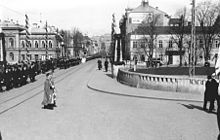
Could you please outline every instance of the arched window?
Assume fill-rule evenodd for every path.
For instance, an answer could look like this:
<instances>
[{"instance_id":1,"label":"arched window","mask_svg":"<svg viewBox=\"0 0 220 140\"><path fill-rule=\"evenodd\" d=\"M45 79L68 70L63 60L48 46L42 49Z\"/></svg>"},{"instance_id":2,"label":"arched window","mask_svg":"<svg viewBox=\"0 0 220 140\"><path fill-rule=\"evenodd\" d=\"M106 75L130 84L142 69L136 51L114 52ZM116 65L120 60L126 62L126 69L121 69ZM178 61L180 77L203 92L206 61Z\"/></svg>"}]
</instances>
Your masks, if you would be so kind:
<instances>
[{"instance_id":1,"label":"arched window","mask_svg":"<svg viewBox=\"0 0 220 140\"><path fill-rule=\"evenodd\" d=\"M25 48L25 41L22 40L21 43L22 48Z\"/></svg>"},{"instance_id":2,"label":"arched window","mask_svg":"<svg viewBox=\"0 0 220 140\"><path fill-rule=\"evenodd\" d=\"M28 44L29 42L28 47L31 48L32 44L30 40L29 39Z\"/></svg>"},{"instance_id":3,"label":"arched window","mask_svg":"<svg viewBox=\"0 0 220 140\"><path fill-rule=\"evenodd\" d=\"M41 44L42 44L42 48L45 48L46 46L45 41L42 41Z\"/></svg>"},{"instance_id":4,"label":"arched window","mask_svg":"<svg viewBox=\"0 0 220 140\"><path fill-rule=\"evenodd\" d=\"M52 41L49 41L49 48L52 48L53 46Z\"/></svg>"},{"instance_id":5,"label":"arched window","mask_svg":"<svg viewBox=\"0 0 220 140\"><path fill-rule=\"evenodd\" d=\"M39 47L38 42L39 41L35 41L35 48L38 48Z\"/></svg>"},{"instance_id":6,"label":"arched window","mask_svg":"<svg viewBox=\"0 0 220 140\"><path fill-rule=\"evenodd\" d=\"M9 54L10 58L10 60L14 61L14 55L11 51Z\"/></svg>"},{"instance_id":7,"label":"arched window","mask_svg":"<svg viewBox=\"0 0 220 140\"><path fill-rule=\"evenodd\" d=\"M13 38L9 38L9 47L12 48L14 47L14 39Z\"/></svg>"}]
</instances>

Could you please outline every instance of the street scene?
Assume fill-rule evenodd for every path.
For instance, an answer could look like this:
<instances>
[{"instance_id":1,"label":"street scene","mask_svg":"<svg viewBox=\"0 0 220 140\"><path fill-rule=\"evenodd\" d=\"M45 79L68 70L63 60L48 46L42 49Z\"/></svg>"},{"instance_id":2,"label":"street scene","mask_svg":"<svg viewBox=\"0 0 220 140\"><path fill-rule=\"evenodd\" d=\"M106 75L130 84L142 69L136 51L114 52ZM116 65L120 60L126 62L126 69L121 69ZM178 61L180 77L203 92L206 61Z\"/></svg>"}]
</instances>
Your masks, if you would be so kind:
<instances>
[{"instance_id":1,"label":"street scene","mask_svg":"<svg viewBox=\"0 0 220 140\"><path fill-rule=\"evenodd\" d=\"M157 0L121 0L103 1L99 0L87 1L63 0L63 2L53 1L48 2L40 0L36 2L22 0L18 2L14 0L0 2L0 140L73 140L193 140L220 140L220 90L219 86L220 78L220 48L220 1L197 0L183 1L168 0L164 2Z\"/></svg>"}]
</instances>

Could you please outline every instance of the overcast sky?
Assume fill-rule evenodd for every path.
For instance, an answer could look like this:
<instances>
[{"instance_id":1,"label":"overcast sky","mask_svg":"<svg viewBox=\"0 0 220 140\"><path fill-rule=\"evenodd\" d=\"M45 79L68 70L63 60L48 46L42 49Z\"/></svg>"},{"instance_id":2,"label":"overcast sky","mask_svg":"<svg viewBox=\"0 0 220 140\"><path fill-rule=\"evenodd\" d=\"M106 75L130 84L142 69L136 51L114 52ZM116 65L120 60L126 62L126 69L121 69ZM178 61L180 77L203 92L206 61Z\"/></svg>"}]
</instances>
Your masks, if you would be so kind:
<instances>
[{"instance_id":1,"label":"overcast sky","mask_svg":"<svg viewBox=\"0 0 220 140\"><path fill-rule=\"evenodd\" d=\"M111 16L114 12L119 20L127 7L134 8L140 5L142 0L0 0L0 9L1 19L11 19L18 20L20 24L24 24L24 15L27 14L31 22L38 22L41 18L44 23L46 19L49 25L53 25L61 29L70 29L76 27L80 29L84 33L90 35L100 35L106 33L110 33L111 29ZM169 14L170 15L174 15L175 11L180 8L186 6L190 8L190 4L192 0L149 0L149 4L154 7L159 7L159 9ZM197 3L203 0L196 0Z\"/></svg>"}]
</instances>

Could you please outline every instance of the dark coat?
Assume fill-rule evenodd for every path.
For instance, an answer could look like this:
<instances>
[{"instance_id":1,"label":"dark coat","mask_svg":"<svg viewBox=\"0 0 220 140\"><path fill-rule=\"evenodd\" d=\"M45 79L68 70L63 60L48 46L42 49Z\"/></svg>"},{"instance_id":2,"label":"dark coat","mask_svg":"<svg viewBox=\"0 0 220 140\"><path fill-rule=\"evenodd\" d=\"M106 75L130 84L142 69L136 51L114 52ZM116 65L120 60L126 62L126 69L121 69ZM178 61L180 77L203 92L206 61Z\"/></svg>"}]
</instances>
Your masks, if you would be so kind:
<instances>
[{"instance_id":1,"label":"dark coat","mask_svg":"<svg viewBox=\"0 0 220 140\"><path fill-rule=\"evenodd\" d=\"M216 96L217 98L218 92L218 88L219 84L217 83L215 79L211 79L211 81L208 80L206 83L205 88L205 94L204 92L205 95L204 96L205 100L210 101L215 100Z\"/></svg>"}]
</instances>

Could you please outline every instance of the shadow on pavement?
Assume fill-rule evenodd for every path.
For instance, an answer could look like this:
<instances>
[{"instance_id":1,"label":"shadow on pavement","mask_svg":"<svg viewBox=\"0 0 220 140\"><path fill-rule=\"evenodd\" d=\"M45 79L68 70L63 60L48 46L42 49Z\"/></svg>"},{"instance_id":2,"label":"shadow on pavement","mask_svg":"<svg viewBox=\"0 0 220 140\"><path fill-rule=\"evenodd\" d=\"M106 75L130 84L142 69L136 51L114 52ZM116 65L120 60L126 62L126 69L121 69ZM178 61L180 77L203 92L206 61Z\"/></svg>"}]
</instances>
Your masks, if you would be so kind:
<instances>
[{"instance_id":1,"label":"shadow on pavement","mask_svg":"<svg viewBox=\"0 0 220 140\"><path fill-rule=\"evenodd\" d=\"M188 109L198 109L198 110L206 112L212 114L218 114L215 112L210 112L206 110L203 110L203 107L191 104L186 105L188 104L180 104L183 106L187 108Z\"/></svg>"},{"instance_id":2,"label":"shadow on pavement","mask_svg":"<svg viewBox=\"0 0 220 140\"><path fill-rule=\"evenodd\" d=\"M106 74L108 77L113 78L112 75L113 74Z\"/></svg>"}]
</instances>

